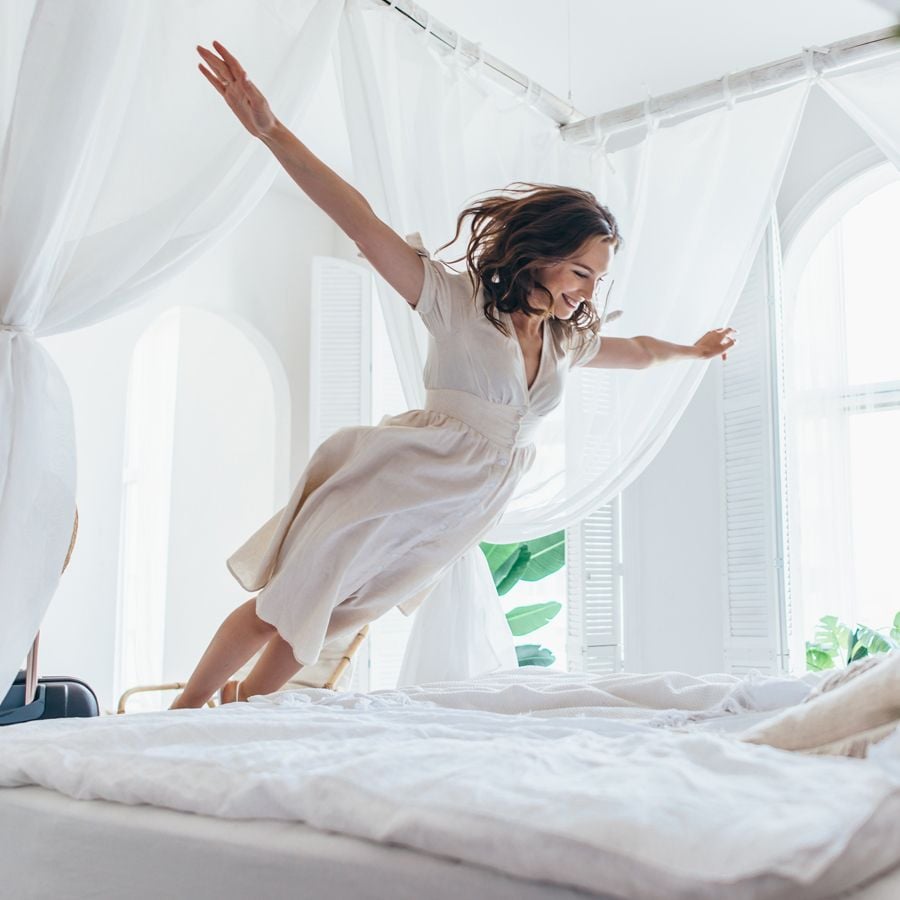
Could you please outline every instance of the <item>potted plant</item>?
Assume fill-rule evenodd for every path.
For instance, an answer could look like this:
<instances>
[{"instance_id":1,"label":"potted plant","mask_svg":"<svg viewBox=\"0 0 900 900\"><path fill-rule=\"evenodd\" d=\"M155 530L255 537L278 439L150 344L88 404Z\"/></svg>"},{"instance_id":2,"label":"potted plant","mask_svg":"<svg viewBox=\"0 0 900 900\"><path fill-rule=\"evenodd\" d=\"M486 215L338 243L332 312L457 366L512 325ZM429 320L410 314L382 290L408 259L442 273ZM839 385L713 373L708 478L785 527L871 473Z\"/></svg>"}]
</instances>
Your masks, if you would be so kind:
<instances>
[{"instance_id":1,"label":"potted plant","mask_svg":"<svg viewBox=\"0 0 900 900\"><path fill-rule=\"evenodd\" d=\"M486 557L499 595L504 596L520 581L535 582L556 572L565 564L565 531L559 531L531 541L511 544L494 544L483 542L480 546ZM552 620L563 608L557 600L540 603L517 607L507 612L506 617L513 635L519 637L532 633ZM548 648L533 643L515 646L519 665L551 666L556 660L555 654Z\"/></svg>"}]
</instances>

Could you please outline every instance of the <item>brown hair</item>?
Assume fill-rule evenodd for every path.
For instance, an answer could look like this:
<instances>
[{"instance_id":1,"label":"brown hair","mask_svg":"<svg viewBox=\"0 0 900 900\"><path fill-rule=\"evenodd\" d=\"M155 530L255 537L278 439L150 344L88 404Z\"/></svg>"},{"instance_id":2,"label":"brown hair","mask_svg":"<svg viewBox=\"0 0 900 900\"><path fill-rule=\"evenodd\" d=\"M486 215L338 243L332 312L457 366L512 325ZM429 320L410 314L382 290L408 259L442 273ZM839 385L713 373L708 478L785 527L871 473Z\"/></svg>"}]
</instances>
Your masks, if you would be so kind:
<instances>
[{"instance_id":1,"label":"brown hair","mask_svg":"<svg viewBox=\"0 0 900 900\"><path fill-rule=\"evenodd\" d=\"M504 334L510 333L497 312L510 313L520 309L528 315L547 316L546 310L532 307L527 299L534 289L544 291L552 303L551 295L536 279L535 270L574 256L589 238L599 236L618 249L622 241L615 218L590 192L570 187L517 182L507 187L503 192L474 202L459 214L454 238L443 247L450 246L458 239L466 219L471 217L471 232L465 255L453 262L465 260L473 283L473 300L480 285L485 293L484 315ZM569 332L586 338L599 331L600 321L592 303L581 303L569 320L559 323Z\"/></svg>"}]
</instances>

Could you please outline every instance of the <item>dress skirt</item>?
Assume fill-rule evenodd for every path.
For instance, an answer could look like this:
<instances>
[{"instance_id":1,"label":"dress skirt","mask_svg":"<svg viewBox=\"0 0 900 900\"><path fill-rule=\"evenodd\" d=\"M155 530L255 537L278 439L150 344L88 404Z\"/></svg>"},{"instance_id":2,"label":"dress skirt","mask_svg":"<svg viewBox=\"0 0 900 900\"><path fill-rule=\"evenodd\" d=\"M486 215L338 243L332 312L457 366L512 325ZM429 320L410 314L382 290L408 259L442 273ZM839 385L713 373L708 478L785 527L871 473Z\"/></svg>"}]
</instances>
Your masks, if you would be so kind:
<instances>
[{"instance_id":1,"label":"dress skirt","mask_svg":"<svg viewBox=\"0 0 900 900\"><path fill-rule=\"evenodd\" d=\"M535 458L526 408L494 403L461 391L429 390L426 408L384 419L378 426L341 428L318 448L301 476L289 502L228 559L228 568L247 591L259 591L256 604L259 617L274 626L302 665L314 665L324 644L354 633L396 605L409 614L448 568L498 521L520 479Z\"/></svg>"}]
</instances>

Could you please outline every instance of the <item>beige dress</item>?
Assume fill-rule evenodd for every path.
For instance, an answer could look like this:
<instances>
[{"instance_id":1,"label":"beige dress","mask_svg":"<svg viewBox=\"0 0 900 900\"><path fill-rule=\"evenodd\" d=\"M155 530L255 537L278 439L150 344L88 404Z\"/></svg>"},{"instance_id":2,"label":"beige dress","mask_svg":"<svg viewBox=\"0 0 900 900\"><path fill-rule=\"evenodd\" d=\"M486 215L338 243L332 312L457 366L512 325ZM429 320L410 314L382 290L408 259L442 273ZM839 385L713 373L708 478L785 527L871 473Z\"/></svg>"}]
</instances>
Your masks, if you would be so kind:
<instances>
[{"instance_id":1,"label":"beige dress","mask_svg":"<svg viewBox=\"0 0 900 900\"><path fill-rule=\"evenodd\" d=\"M431 259L416 237L409 239L425 261L425 281L416 308L431 336L424 374L426 408L383 419L379 425L343 428L324 441L311 458L286 506L261 527L228 561L229 569L247 591L258 591L257 612L292 646L297 661L306 666L315 662L324 644L354 633L396 605L408 613L422 600L444 571L496 523L536 453L532 438L538 421L560 403L568 368L589 361L599 349L599 335L582 346L572 346L564 328L553 320L544 321L541 364L529 390L522 353L510 316L501 313L511 333L506 337L484 316L482 291L473 301L470 279Z\"/></svg>"}]
</instances>

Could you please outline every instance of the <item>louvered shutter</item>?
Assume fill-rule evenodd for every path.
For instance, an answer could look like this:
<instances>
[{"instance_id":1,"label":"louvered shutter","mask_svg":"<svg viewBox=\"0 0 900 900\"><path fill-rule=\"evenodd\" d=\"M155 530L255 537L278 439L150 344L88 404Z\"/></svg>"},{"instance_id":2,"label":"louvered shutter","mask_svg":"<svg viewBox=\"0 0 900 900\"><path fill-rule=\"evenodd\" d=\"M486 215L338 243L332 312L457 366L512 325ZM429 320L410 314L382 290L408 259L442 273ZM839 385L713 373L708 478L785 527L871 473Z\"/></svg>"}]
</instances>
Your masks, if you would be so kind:
<instances>
[{"instance_id":1,"label":"louvered shutter","mask_svg":"<svg viewBox=\"0 0 900 900\"><path fill-rule=\"evenodd\" d=\"M343 260L327 257L314 257L312 272L313 297L311 307L309 438L311 454L329 436L342 427L371 424L371 341L372 277L369 269Z\"/></svg>"},{"instance_id":2,"label":"louvered shutter","mask_svg":"<svg viewBox=\"0 0 900 900\"><path fill-rule=\"evenodd\" d=\"M621 496L598 508L580 522L566 530L567 595L567 649L569 670L595 673L610 673L621 669L621 623L622 583L620 511ZM596 461L598 467L605 466L614 450L607 441L594 435L576 434L578 424L590 420L587 409L596 409L599 396L601 414L611 414L615 398L613 375L602 370L582 369L573 372L567 395L567 444L583 447L587 459Z\"/></svg>"},{"instance_id":3,"label":"louvered shutter","mask_svg":"<svg viewBox=\"0 0 900 900\"><path fill-rule=\"evenodd\" d=\"M739 331L739 343L723 368L720 414L723 452L721 470L724 503L723 579L726 604L725 627L725 660L727 672L742 673L754 670L771 674L786 670L785 607L781 546L779 429L777 421L776 319L780 288L779 245L774 224L767 232L730 323Z\"/></svg>"},{"instance_id":4,"label":"louvered shutter","mask_svg":"<svg viewBox=\"0 0 900 900\"><path fill-rule=\"evenodd\" d=\"M312 264L312 299L310 315L310 371L309 436L310 455L328 437L342 427L371 424L372 275L369 269L340 259L316 256ZM351 685L353 689L368 690L369 647L367 641L356 655Z\"/></svg>"}]
</instances>

